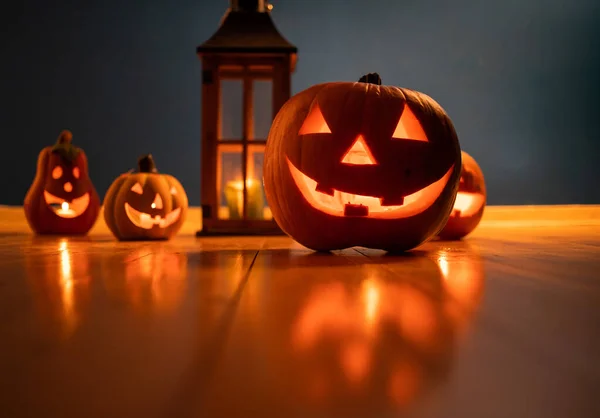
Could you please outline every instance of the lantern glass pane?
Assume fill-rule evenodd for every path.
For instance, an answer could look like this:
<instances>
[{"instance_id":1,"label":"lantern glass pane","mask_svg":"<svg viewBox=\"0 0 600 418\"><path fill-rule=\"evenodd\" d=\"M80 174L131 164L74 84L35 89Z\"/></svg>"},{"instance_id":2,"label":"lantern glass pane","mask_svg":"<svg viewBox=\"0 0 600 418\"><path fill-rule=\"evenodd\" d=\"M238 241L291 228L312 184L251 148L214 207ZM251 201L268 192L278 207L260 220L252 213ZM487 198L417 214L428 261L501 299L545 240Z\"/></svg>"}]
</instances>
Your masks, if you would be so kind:
<instances>
[{"instance_id":1,"label":"lantern glass pane","mask_svg":"<svg viewBox=\"0 0 600 418\"><path fill-rule=\"evenodd\" d=\"M220 100L219 119L219 132L218 139L223 141L232 140L239 140L242 138L243 126L243 84L242 80L221 80L220 91L221 96Z\"/></svg>"},{"instance_id":2,"label":"lantern glass pane","mask_svg":"<svg viewBox=\"0 0 600 418\"><path fill-rule=\"evenodd\" d=\"M218 215L218 219L243 219L243 212L242 161L242 145L223 144L218 146L218 158L217 195L219 200Z\"/></svg>"},{"instance_id":3,"label":"lantern glass pane","mask_svg":"<svg viewBox=\"0 0 600 418\"><path fill-rule=\"evenodd\" d=\"M273 117L272 113L273 105L272 101L273 93L272 80L253 80L253 104L252 108L253 112L253 125L253 132L250 133L250 139L253 139L266 141L272 122Z\"/></svg>"},{"instance_id":4,"label":"lantern glass pane","mask_svg":"<svg viewBox=\"0 0 600 418\"><path fill-rule=\"evenodd\" d=\"M263 176L264 146L263 144L248 145L247 162L247 219L258 220L268 220L272 219L272 215L267 203L264 191Z\"/></svg>"}]
</instances>

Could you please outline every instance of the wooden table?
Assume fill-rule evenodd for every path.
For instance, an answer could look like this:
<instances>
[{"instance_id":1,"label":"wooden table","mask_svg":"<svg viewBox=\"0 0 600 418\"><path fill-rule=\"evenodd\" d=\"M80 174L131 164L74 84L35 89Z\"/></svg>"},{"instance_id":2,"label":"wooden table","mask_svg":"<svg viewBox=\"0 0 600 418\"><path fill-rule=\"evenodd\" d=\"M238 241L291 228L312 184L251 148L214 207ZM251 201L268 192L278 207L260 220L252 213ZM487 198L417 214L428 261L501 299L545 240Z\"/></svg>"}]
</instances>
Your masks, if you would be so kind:
<instances>
[{"instance_id":1,"label":"wooden table","mask_svg":"<svg viewBox=\"0 0 600 418\"><path fill-rule=\"evenodd\" d=\"M458 243L431 242L403 257L357 248L326 255L315 254L285 237L194 238L189 231L167 243L118 243L102 231L80 239L32 237L23 224L0 237L0 417L118 418L255 417L265 418L326 417L457 417L461 418L600 417L600 223L595 215L581 222L510 223L486 222L470 237Z\"/></svg>"}]
</instances>

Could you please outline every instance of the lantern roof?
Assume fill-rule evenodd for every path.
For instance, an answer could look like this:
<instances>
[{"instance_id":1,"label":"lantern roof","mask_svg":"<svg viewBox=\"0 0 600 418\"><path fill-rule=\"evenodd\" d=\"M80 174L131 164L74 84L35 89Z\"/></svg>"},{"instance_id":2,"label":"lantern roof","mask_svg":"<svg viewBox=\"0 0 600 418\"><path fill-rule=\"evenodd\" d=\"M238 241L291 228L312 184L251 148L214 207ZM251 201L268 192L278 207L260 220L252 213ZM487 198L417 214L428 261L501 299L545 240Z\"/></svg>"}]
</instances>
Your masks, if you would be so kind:
<instances>
[{"instance_id":1,"label":"lantern roof","mask_svg":"<svg viewBox=\"0 0 600 418\"><path fill-rule=\"evenodd\" d=\"M266 4L265 0L230 0L230 6L222 20L219 28L211 37L196 49L199 54L212 52L223 53L286 53L293 54L297 53L297 48L281 35L270 16L271 5Z\"/></svg>"}]
</instances>

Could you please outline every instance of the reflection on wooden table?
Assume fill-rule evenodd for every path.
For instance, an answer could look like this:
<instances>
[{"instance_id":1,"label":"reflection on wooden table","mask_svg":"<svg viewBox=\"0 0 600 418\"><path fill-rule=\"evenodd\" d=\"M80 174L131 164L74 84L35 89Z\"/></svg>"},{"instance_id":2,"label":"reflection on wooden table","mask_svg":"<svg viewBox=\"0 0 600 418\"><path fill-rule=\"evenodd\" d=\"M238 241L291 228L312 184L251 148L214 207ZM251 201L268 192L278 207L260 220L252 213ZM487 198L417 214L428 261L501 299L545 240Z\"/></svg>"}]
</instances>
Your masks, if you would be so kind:
<instances>
[{"instance_id":1,"label":"reflection on wooden table","mask_svg":"<svg viewBox=\"0 0 600 418\"><path fill-rule=\"evenodd\" d=\"M481 270L471 270L470 260L461 257L457 259L441 253L437 265L427 258L410 259L411 269L418 268L428 280L423 287L411 280L387 280L376 276L368 278L351 290L338 281L315 286L305 302L291 331L292 358L289 364L294 367L296 376L302 376L307 399L319 405L330 403L344 404L371 408L388 404L401 408L407 406L422 392L438 380L445 377L450 366L454 340L457 331L465 326L470 318L464 308L470 312L479 299L483 278Z\"/></svg>"},{"instance_id":2,"label":"reflection on wooden table","mask_svg":"<svg viewBox=\"0 0 600 418\"><path fill-rule=\"evenodd\" d=\"M340 252L337 256L322 256L309 253L290 252L288 266L279 272L271 260L264 260L274 269L262 270L259 256L249 278L234 331L240 338L230 341L231 350L224 355L224 365L237 364L239 355L244 358L244 369L227 366L203 401L210 416L241 416L248 411L273 409L263 417L274 417L293 412L313 416L376 416L405 410L447 376L450 370L457 339L467 329L483 295L484 273L483 262L476 250L463 243L458 243L450 250L441 249L416 255L390 256L374 251L356 256L345 256L355 251ZM326 276L317 274L320 264L328 264ZM284 259L284 254L274 254L273 259Z\"/></svg>"},{"instance_id":3,"label":"reflection on wooden table","mask_svg":"<svg viewBox=\"0 0 600 418\"><path fill-rule=\"evenodd\" d=\"M35 316L36 320L42 322L41 329L45 329L50 334L56 334L64 338L69 338L75 331L89 309L90 289L90 266L87 252L64 238L57 240L52 252L40 255L35 249L35 244L41 244L40 248L49 249L45 239L32 238L33 250L25 253L26 276L31 290L34 307L39 313Z\"/></svg>"},{"instance_id":4,"label":"reflection on wooden table","mask_svg":"<svg viewBox=\"0 0 600 418\"><path fill-rule=\"evenodd\" d=\"M147 245L138 249L134 249L122 257L121 269L114 268L117 264L112 260L104 264L106 268L106 274L102 275L105 288L110 298L123 303L128 307L138 312L150 312L167 313L175 311L179 306L185 294L187 282L187 254L172 251L164 248L151 245Z\"/></svg>"},{"instance_id":5,"label":"reflection on wooden table","mask_svg":"<svg viewBox=\"0 0 600 418\"><path fill-rule=\"evenodd\" d=\"M109 234L100 232L79 238L32 237L25 222L18 224L18 233L0 235L0 335L0 417L225 417L296 418L479 417L599 417L598 319L600 226L598 207L553 209L534 207L495 211L506 218L483 223L463 242L432 241L403 257L357 248L319 256L285 237L194 237L195 228L169 242L116 242ZM578 210L590 214L577 225L569 226ZM558 220L543 217L556 211Z\"/></svg>"}]
</instances>

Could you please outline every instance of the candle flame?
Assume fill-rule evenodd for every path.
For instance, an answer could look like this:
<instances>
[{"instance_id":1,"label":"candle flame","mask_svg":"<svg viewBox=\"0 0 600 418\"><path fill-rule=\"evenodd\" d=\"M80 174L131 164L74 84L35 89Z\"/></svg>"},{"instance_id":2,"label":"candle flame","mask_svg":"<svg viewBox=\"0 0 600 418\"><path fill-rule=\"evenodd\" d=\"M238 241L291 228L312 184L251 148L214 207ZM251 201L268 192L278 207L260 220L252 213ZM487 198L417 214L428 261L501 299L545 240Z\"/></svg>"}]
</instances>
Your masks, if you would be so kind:
<instances>
[{"instance_id":1,"label":"candle flame","mask_svg":"<svg viewBox=\"0 0 600 418\"><path fill-rule=\"evenodd\" d=\"M69 204L66 202L62 202L61 207L63 211L65 211L69 210Z\"/></svg>"},{"instance_id":2,"label":"candle flame","mask_svg":"<svg viewBox=\"0 0 600 418\"><path fill-rule=\"evenodd\" d=\"M235 189L235 190L242 191L243 189L243 181L241 180L237 180L239 181L234 181L229 183L231 187ZM246 179L246 188L249 188L254 184L255 180L251 178L247 178L249 179Z\"/></svg>"}]
</instances>

